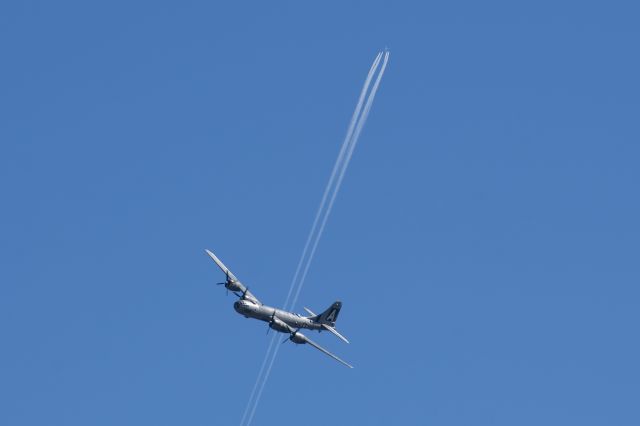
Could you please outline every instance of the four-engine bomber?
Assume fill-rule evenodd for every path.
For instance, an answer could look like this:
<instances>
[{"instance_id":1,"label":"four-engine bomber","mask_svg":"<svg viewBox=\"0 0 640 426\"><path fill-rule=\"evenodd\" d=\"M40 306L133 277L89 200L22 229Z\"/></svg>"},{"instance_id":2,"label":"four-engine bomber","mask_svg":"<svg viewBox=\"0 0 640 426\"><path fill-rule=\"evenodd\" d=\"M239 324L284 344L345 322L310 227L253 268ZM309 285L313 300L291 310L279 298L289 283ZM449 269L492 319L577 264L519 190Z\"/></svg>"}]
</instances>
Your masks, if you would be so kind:
<instances>
[{"instance_id":1,"label":"four-engine bomber","mask_svg":"<svg viewBox=\"0 0 640 426\"><path fill-rule=\"evenodd\" d=\"M348 344L350 342L335 329L335 323L342 306L340 301L335 302L321 314L317 315L307 308L304 308L310 316L304 316L262 304L233 274L210 250L204 250L225 274L226 280L218 285L224 285L227 290L233 292L239 299L234 304L234 310L247 318L253 318L266 322L268 326L267 332L272 329L278 332L290 334L288 339L297 344L308 344L321 351L349 368L353 368L352 366L338 357L317 344L298 330L305 329L330 332Z\"/></svg>"}]
</instances>

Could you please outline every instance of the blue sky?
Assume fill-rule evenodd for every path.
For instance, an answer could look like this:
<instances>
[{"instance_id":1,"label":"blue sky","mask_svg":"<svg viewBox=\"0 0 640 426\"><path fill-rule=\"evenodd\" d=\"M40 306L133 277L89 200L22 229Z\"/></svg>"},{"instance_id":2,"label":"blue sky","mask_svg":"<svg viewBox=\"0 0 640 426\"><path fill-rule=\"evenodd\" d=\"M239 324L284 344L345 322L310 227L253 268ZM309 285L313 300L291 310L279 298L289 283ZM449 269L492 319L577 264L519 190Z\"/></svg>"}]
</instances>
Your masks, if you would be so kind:
<instances>
[{"instance_id":1,"label":"blue sky","mask_svg":"<svg viewBox=\"0 0 640 426\"><path fill-rule=\"evenodd\" d=\"M282 304L368 67L379 49L391 49L389 65L297 306L321 310L338 298L345 303L337 326L352 342L349 346L324 333L314 339L356 366L350 371L308 347L283 346L253 424L559 425L635 425L640 424L639 259L640 107L637 7L633 2L439 2L105 2L4 2L0 7L0 199L0 400L2 425L238 425L268 343L264 324L238 317L218 283L223 277L202 250L210 247L265 303Z\"/></svg>"}]
</instances>

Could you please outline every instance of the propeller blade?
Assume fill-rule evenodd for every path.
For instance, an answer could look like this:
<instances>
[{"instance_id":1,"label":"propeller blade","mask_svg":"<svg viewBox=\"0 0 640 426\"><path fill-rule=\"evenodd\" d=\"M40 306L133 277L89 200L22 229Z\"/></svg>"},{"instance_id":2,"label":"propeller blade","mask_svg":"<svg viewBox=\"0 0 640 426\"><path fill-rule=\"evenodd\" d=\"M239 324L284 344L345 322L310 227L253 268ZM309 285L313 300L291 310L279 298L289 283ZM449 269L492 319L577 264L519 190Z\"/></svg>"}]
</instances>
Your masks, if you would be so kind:
<instances>
[{"instance_id":1,"label":"propeller blade","mask_svg":"<svg viewBox=\"0 0 640 426\"><path fill-rule=\"evenodd\" d=\"M249 287L245 287L245 289L242 293L241 299L244 300L246 299L246 295L249 289Z\"/></svg>"}]
</instances>

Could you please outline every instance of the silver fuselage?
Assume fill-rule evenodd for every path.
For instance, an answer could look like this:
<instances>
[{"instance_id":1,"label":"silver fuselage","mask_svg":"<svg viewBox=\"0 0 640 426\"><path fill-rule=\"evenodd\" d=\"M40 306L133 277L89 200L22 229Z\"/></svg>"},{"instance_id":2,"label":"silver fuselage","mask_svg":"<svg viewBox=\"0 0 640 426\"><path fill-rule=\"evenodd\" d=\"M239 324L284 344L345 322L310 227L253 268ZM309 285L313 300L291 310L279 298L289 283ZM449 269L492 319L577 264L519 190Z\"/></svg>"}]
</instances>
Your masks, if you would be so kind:
<instances>
[{"instance_id":1,"label":"silver fuselage","mask_svg":"<svg viewBox=\"0 0 640 426\"><path fill-rule=\"evenodd\" d=\"M322 330L322 325L309 318L293 313L265 305L259 305L250 300L239 300L234 303L234 309L240 314L248 318L254 318L268 323L271 322L274 317L274 312L276 318L282 321L292 328L302 328L314 330Z\"/></svg>"}]
</instances>

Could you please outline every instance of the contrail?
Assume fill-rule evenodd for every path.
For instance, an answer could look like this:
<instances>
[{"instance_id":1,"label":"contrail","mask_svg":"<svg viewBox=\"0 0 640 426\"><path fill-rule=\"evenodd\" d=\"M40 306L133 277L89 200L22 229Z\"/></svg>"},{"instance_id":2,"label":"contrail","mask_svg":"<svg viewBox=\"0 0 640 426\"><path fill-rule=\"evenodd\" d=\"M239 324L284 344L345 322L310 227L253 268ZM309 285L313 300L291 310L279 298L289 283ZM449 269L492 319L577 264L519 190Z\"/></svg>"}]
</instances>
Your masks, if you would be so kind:
<instances>
[{"instance_id":1,"label":"contrail","mask_svg":"<svg viewBox=\"0 0 640 426\"><path fill-rule=\"evenodd\" d=\"M336 175L345 155L363 105L365 97L382 55L379 51L369 71L366 79L363 85L357 104L350 122L348 128L347 132L325 189L313 223L294 274L283 308L288 309L290 299L301 269L303 262L306 257L312 238L315 233L322 212L325 206L330 190L333 186ZM270 354L277 339L277 333L272 336L272 338L270 342L246 407L241 420L240 425L244 423L259 385L262 380L263 374Z\"/></svg>"},{"instance_id":2,"label":"contrail","mask_svg":"<svg viewBox=\"0 0 640 426\"><path fill-rule=\"evenodd\" d=\"M389 53L385 51L384 61L375 83L367 99L362 115L358 118L356 127L352 139L348 141L349 145L347 155L342 165L337 183L332 193L329 205L325 211L319 230L316 235L310 254L305 265L304 271L297 288L293 302L289 305L288 310L292 309L296 302L305 279L312 259L315 253L319 240L321 236L338 191L361 132L367 118L388 61ZM276 345L264 377L257 394L256 399L247 422L247 426L250 425L260 400L263 391L280 348L280 345Z\"/></svg>"},{"instance_id":3,"label":"contrail","mask_svg":"<svg viewBox=\"0 0 640 426\"><path fill-rule=\"evenodd\" d=\"M372 78L382 56L382 52L379 52L374 61L370 69L362 89L345 137L324 192L313 223L306 242L287 296L285 303L285 309L291 308L288 304L299 273L309 247L310 243L315 232L321 213L325 206L329 192L334 182L335 177L339 167L342 163L347 148L352 138L353 132L359 117L363 102Z\"/></svg>"},{"instance_id":4,"label":"contrail","mask_svg":"<svg viewBox=\"0 0 640 426\"><path fill-rule=\"evenodd\" d=\"M337 183L332 194L329 206L325 211L320 228L315 238L310 255L307 259L302 278L298 284L298 288L294 300L289 309L294 305L296 301L310 265L329 214L343 178L345 172L358 139L367 117L388 61L389 52L385 52L385 56L383 65L372 90L369 95L362 115L358 118L355 132L351 140L348 141L349 145L346 159L343 163ZM249 426L253 418L276 357L281 345L277 345L272 355L252 408L247 421L247 426Z\"/></svg>"},{"instance_id":5,"label":"contrail","mask_svg":"<svg viewBox=\"0 0 640 426\"><path fill-rule=\"evenodd\" d=\"M308 261L305 267L293 300L290 309L294 307L306 278L307 273L312 259L315 253L320 237L322 234L336 197L339 190L347 168L363 127L367 119L371 107L386 67L389 56L389 52L385 52L384 61L375 82L361 116L359 120L345 160L337 182L321 224Z\"/></svg>"},{"instance_id":6,"label":"contrail","mask_svg":"<svg viewBox=\"0 0 640 426\"><path fill-rule=\"evenodd\" d=\"M366 102L364 109L361 114L362 105L372 79L377 69L382 55L381 51L376 57L366 79L340 151L324 193L301 257L296 270L285 304L287 310L291 310L296 303L328 218L332 208L360 134L367 118L380 82L388 61L389 53L384 52L384 62ZM262 377L263 371L277 337L275 334L272 338L256 382L252 391L249 403L242 418L241 423L247 418L247 426L251 424L253 418L279 349L280 345L276 345L268 363L266 371ZM305 266L292 301L289 305L289 300L300 272L303 262ZM311 250L308 258L306 255L312 240ZM325 210L325 205L331 192L328 206ZM257 388L259 389L254 401L252 401ZM316 233L316 228L319 222L320 226ZM337 181L333 187L336 176L338 176ZM323 211L322 220L320 218Z\"/></svg>"}]
</instances>

